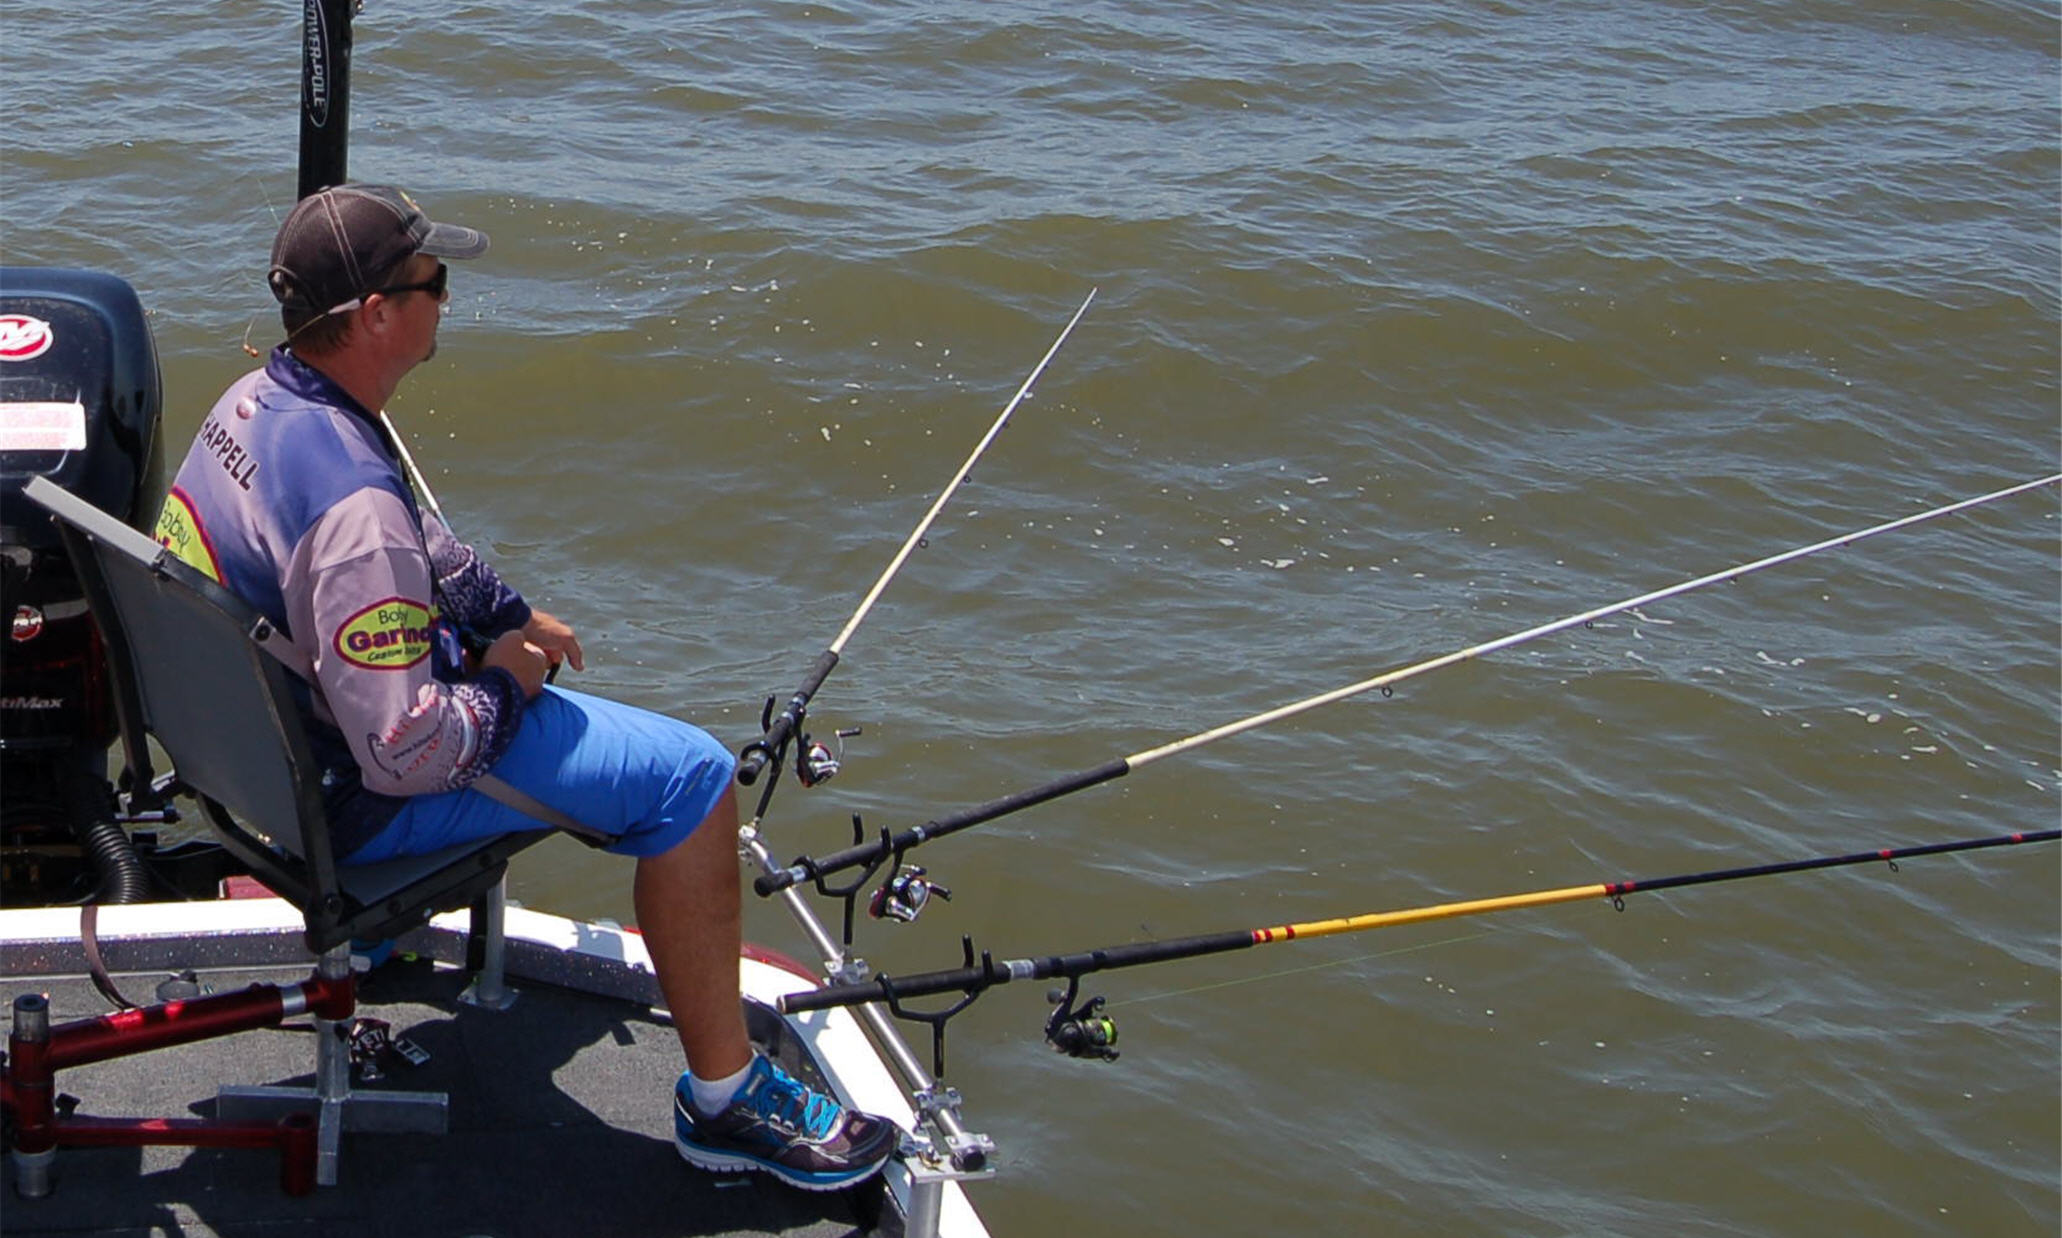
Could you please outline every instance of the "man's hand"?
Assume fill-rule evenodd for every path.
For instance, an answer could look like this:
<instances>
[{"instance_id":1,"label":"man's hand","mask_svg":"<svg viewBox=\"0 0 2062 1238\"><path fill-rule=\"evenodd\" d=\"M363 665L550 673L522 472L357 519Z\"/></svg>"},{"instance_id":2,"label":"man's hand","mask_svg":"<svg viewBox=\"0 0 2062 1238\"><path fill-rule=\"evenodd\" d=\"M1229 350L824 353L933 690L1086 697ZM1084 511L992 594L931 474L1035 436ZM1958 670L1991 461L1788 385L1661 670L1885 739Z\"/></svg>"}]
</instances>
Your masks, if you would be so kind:
<instances>
[{"instance_id":1,"label":"man's hand","mask_svg":"<svg viewBox=\"0 0 2062 1238\"><path fill-rule=\"evenodd\" d=\"M481 669L498 667L509 672L517 679L527 699L534 699L542 690L548 665L547 656L542 649L526 640L523 631L510 631L495 640L481 656Z\"/></svg>"},{"instance_id":2,"label":"man's hand","mask_svg":"<svg viewBox=\"0 0 2062 1238\"><path fill-rule=\"evenodd\" d=\"M522 634L530 644L541 650L553 666L565 660L577 671L584 671L584 655L579 640L570 626L549 613L533 608L531 620L522 628Z\"/></svg>"}]
</instances>

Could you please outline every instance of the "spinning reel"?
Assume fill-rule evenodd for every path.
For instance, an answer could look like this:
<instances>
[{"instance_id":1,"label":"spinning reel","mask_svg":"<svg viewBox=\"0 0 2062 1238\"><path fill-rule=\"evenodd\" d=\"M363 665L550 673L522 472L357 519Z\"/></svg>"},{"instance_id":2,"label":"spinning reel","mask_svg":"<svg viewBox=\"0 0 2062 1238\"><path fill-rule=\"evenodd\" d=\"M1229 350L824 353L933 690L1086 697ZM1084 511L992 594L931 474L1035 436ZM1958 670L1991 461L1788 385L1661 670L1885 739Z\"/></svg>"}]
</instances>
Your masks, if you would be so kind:
<instances>
[{"instance_id":1,"label":"spinning reel","mask_svg":"<svg viewBox=\"0 0 2062 1238\"><path fill-rule=\"evenodd\" d=\"M1071 977L1065 991L1056 988L1048 992L1048 999L1055 1007L1045 1026L1045 1040L1056 1051L1072 1058L1114 1061L1120 1056L1117 1049L1118 1029L1113 1018L1101 1012L1105 1004L1103 996L1092 997L1078 1007L1074 1006L1079 990L1079 976Z\"/></svg>"}]
</instances>

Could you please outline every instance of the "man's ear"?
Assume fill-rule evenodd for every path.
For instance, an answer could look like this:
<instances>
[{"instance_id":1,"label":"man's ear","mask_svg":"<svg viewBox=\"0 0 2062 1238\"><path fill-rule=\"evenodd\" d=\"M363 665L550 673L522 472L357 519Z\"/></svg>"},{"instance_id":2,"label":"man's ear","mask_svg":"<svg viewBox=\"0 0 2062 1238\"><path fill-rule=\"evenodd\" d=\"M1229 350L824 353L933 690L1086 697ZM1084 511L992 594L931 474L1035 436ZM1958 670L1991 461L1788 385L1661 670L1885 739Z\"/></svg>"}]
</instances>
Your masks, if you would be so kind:
<instances>
[{"instance_id":1,"label":"man's ear","mask_svg":"<svg viewBox=\"0 0 2062 1238\"><path fill-rule=\"evenodd\" d=\"M383 337L392 325L392 303L389 297L381 293L373 293L368 295L355 315L354 327L366 331L375 339Z\"/></svg>"}]
</instances>

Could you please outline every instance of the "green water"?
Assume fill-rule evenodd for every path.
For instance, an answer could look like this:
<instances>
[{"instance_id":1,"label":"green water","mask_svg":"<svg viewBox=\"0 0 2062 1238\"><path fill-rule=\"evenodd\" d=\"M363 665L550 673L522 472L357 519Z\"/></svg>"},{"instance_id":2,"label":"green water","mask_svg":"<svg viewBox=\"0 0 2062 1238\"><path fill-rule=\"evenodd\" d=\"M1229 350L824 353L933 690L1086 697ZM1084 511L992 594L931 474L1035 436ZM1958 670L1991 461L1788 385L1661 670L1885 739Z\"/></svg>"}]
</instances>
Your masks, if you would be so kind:
<instances>
[{"instance_id":1,"label":"green water","mask_svg":"<svg viewBox=\"0 0 2062 1238\"><path fill-rule=\"evenodd\" d=\"M766 696L789 694L1090 287L1099 299L1046 377L849 645L817 702L816 728L862 726L837 783L780 791L765 830L783 856L846 844L851 813L897 828L1505 633L2057 469L2058 18L2052 4L1773 3L525 5L373 3L358 24L352 168L493 234L493 253L457 271L441 349L392 406L454 522L523 589L585 633L588 689L688 716L742 745ZM949 1078L1002 1150L1000 1177L973 1194L996 1234L2053 1235L2062 1219L2058 860L2052 848L1948 858L1390 930L1098 978L1124 1030L1117 1064L1072 1063L1043 1049L1038 988L1000 989L953 1024ZM1212 745L923 850L954 898L908 929L863 924L861 950L887 971L952 965L963 932L1001 957L2056 825L2061 738L2057 500L2051 489L1580 628ZM292 190L298 6L242 0L169 7L0 0L0 258L114 270L138 286L158 334L173 452L271 329L262 260ZM571 915L629 917L625 865L556 843L518 866L517 897ZM799 950L781 917L759 906L752 935Z\"/></svg>"}]
</instances>

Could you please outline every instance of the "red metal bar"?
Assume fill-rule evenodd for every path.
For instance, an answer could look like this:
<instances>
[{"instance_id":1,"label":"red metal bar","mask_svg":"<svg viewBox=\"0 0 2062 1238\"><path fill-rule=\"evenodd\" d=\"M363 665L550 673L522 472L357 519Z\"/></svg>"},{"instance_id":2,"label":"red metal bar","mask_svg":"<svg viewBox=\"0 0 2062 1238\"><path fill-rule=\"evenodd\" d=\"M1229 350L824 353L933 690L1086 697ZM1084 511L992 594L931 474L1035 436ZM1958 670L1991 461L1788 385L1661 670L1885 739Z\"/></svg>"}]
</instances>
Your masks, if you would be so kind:
<instances>
[{"instance_id":1,"label":"red metal bar","mask_svg":"<svg viewBox=\"0 0 2062 1238\"><path fill-rule=\"evenodd\" d=\"M223 1123L200 1119L70 1117L57 1120L55 1134L58 1147L177 1146L263 1149L276 1147L282 1155L281 1185L288 1194L303 1195L313 1190L316 1149L316 1119L310 1113L294 1113L273 1125Z\"/></svg>"},{"instance_id":2,"label":"red metal bar","mask_svg":"<svg viewBox=\"0 0 2062 1238\"><path fill-rule=\"evenodd\" d=\"M118 1118L80 1116L60 1119L57 1124L57 1144L68 1147L152 1146L218 1147L255 1149L277 1146L282 1143L281 1131L272 1125L219 1123L201 1118Z\"/></svg>"},{"instance_id":3,"label":"red metal bar","mask_svg":"<svg viewBox=\"0 0 2062 1238\"><path fill-rule=\"evenodd\" d=\"M300 986L307 998L309 1011L317 1016L334 1021L349 1020L355 1013L355 974L347 971L343 975L332 978L323 976L319 971Z\"/></svg>"},{"instance_id":4,"label":"red metal bar","mask_svg":"<svg viewBox=\"0 0 2062 1238\"><path fill-rule=\"evenodd\" d=\"M282 1187L292 1194L305 1194L314 1187L317 1129L311 1116L294 1115L276 1127L225 1124L195 1119L58 1118L55 1113L55 1073L64 1069L279 1024L290 1007L333 1020L348 1019L355 1011L355 987L351 974L326 978L319 972L297 986L255 985L241 991L123 1011L52 1027L47 1024L47 1001L38 994L21 995L16 1002L16 1030L9 1035L2 1102L13 1120L16 1151L39 1155L57 1146L156 1145L280 1148ZM25 1020L25 1002L36 1017ZM289 1004L289 993L301 999Z\"/></svg>"},{"instance_id":5,"label":"red metal bar","mask_svg":"<svg viewBox=\"0 0 2062 1238\"><path fill-rule=\"evenodd\" d=\"M236 992L137 1008L53 1026L50 1033L49 1070L54 1071L278 1024L284 1017L283 990L276 985L263 985Z\"/></svg>"},{"instance_id":6,"label":"red metal bar","mask_svg":"<svg viewBox=\"0 0 2062 1238\"><path fill-rule=\"evenodd\" d=\"M48 1070L53 1071L277 1024L285 1018L285 989L276 985L255 985L244 990L117 1012L50 1028ZM351 979L330 980L317 976L297 986L310 1011L330 1019L349 1018L355 1007Z\"/></svg>"}]
</instances>

